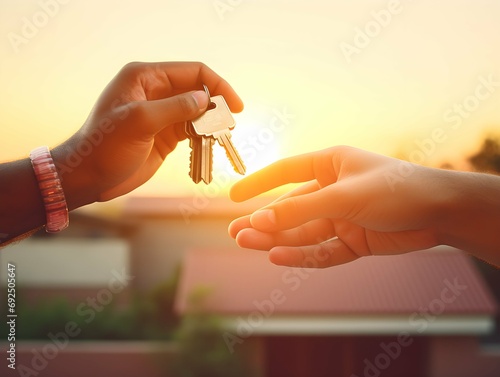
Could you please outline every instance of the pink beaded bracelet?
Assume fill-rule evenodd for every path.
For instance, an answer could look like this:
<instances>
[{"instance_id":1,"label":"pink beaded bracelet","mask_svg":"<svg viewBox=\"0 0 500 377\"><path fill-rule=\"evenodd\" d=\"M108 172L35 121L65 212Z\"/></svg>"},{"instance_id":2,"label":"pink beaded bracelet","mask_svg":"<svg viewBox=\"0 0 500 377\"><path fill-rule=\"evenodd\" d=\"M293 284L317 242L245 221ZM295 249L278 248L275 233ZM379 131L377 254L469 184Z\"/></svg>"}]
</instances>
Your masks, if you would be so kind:
<instances>
[{"instance_id":1,"label":"pink beaded bracelet","mask_svg":"<svg viewBox=\"0 0 500 377\"><path fill-rule=\"evenodd\" d=\"M30 158L39 187L44 204L46 215L46 232L51 233L55 233L63 230L69 226L69 215L66 201L60 179L58 174L48 147L43 145L31 151Z\"/></svg>"}]
</instances>

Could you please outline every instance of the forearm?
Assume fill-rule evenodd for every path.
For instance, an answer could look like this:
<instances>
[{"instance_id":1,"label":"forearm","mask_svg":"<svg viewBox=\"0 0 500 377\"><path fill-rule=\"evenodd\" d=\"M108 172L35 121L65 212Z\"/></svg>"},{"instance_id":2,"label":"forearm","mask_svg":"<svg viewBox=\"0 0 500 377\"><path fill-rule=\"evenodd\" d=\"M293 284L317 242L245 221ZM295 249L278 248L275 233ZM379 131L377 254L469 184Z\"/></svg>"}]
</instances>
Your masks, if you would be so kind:
<instances>
[{"instance_id":1,"label":"forearm","mask_svg":"<svg viewBox=\"0 0 500 377\"><path fill-rule=\"evenodd\" d=\"M500 176L478 173L448 172L450 178L447 182L447 189L450 193L450 199L446 205L446 214L441 228L442 242L466 251L490 263L500 266Z\"/></svg>"},{"instance_id":2,"label":"forearm","mask_svg":"<svg viewBox=\"0 0 500 377\"><path fill-rule=\"evenodd\" d=\"M0 232L2 236L1 243L14 239L41 226L45 223L45 212L43 202L39 190L35 175L29 158L16 161L0 164Z\"/></svg>"},{"instance_id":3,"label":"forearm","mask_svg":"<svg viewBox=\"0 0 500 377\"><path fill-rule=\"evenodd\" d=\"M46 223L46 212L36 177L30 159L26 158L15 161L0 164L0 246L25 237L41 227ZM66 143L56 148L51 152L54 162L57 168L69 210L91 203L94 195L89 184L89 179L85 179L81 169L74 169L70 171L62 169L65 158L71 150Z\"/></svg>"}]
</instances>

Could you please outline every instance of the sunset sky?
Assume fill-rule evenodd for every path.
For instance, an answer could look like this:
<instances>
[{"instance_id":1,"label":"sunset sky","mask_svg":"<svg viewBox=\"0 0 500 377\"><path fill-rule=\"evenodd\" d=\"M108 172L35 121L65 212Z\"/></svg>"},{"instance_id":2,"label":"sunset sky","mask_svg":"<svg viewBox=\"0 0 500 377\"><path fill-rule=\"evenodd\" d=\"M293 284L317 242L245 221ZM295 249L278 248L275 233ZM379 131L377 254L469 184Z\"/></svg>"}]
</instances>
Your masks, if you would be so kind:
<instances>
[{"instance_id":1,"label":"sunset sky","mask_svg":"<svg viewBox=\"0 0 500 377\"><path fill-rule=\"evenodd\" d=\"M441 128L441 141L426 152L423 163L432 164L445 160L452 161L475 150L482 137L500 124L500 1L435 1L423 0L365 1L175 0L86 0L0 0L0 133L2 161L24 156L34 147L45 144L54 146L79 129L102 90L125 63L132 61L202 61L228 80L245 102L245 110L237 116L233 139L244 158L250 173L280 158L345 143L384 154L421 156L419 148ZM189 144L185 142L179 146L152 180L135 191L134 195L190 196L201 190L188 177ZM234 182L240 177L229 169L222 149L215 145L215 167ZM216 181L221 195L226 195L230 183ZM28 21L36 30L26 26Z\"/></svg>"}]
</instances>

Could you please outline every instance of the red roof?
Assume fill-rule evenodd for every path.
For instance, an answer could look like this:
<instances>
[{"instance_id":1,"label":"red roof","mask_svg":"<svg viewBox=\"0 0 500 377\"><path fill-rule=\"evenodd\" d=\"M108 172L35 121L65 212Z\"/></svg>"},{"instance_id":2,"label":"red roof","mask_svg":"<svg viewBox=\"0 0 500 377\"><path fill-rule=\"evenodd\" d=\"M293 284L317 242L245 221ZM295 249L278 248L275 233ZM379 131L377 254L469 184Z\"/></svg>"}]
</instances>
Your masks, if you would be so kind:
<instances>
[{"instance_id":1,"label":"red roof","mask_svg":"<svg viewBox=\"0 0 500 377\"><path fill-rule=\"evenodd\" d=\"M181 313L187 310L188 295L197 287L204 286L214 288L206 301L206 310L228 315L246 313L256 310L256 305L274 297L280 303L275 306L274 313L285 315L407 314L427 309L438 310L445 314L478 315L493 314L496 310L495 300L468 255L448 247L438 247L428 251L421 251L398 256L365 257L350 263L322 270L302 269L276 266L270 263L265 252L239 249L227 250L192 250L186 256L176 300L176 310Z\"/></svg>"}]
</instances>

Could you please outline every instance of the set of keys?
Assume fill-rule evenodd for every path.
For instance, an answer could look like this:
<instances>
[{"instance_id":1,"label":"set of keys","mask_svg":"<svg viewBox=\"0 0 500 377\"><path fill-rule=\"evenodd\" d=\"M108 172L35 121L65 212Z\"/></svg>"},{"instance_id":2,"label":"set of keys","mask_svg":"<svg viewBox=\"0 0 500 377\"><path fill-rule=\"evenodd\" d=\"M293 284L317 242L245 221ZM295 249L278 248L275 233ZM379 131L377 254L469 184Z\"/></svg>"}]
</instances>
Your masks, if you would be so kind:
<instances>
[{"instance_id":1,"label":"set of keys","mask_svg":"<svg viewBox=\"0 0 500 377\"><path fill-rule=\"evenodd\" d=\"M203 85L206 93L210 100L210 103L206 112L194 120L186 122L186 133L190 141L191 152L190 159L190 170L189 175L196 184L203 180L207 185L212 181L213 155L213 146L216 140L225 150L228 158L236 172L243 175L246 170L245 166L239 154L231 140L231 131L235 126L235 122L223 96L219 95L211 97L207 87Z\"/></svg>"}]
</instances>

